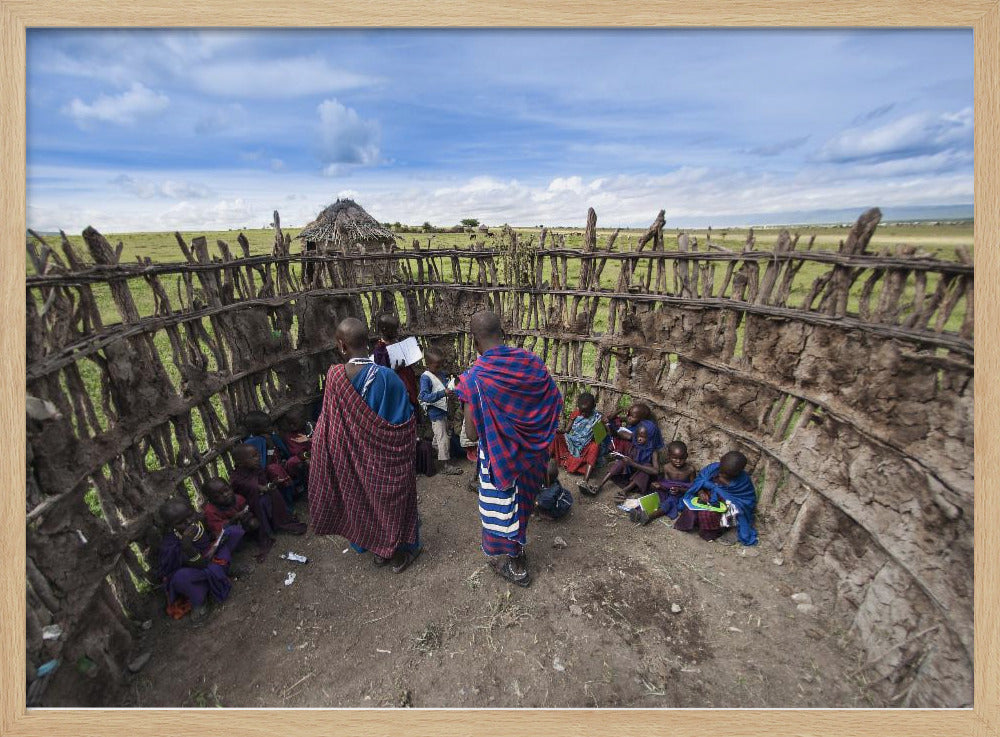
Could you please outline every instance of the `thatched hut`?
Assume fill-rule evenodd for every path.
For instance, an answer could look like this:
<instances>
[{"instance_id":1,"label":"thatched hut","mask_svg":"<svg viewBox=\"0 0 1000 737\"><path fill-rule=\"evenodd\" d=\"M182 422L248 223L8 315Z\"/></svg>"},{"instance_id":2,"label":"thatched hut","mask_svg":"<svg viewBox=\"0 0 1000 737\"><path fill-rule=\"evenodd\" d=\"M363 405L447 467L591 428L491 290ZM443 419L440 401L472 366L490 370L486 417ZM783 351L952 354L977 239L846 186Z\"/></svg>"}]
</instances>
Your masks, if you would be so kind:
<instances>
[{"instance_id":1,"label":"thatched hut","mask_svg":"<svg viewBox=\"0 0 1000 737\"><path fill-rule=\"evenodd\" d=\"M296 238L304 242L304 252L357 254L378 253L388 253L393 250L397 236L384 227L355 202L349 199L339 199L322 211L315 220L304 227ZM384 283L394 281L396 270L392 261L373 261L357 274L359 283ZM313 270L308 264L306 269L307 281L312 281Z\"/></svg>"}]
</instances>

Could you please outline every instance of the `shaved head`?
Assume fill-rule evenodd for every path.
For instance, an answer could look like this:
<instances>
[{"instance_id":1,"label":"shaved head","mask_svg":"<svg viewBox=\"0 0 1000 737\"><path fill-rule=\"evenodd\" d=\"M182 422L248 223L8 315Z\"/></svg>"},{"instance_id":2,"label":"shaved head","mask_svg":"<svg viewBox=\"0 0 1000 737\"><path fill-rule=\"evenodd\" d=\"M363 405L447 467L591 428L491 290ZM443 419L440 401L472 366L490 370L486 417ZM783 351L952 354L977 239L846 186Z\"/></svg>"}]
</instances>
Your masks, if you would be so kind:
<instances>
[{"instance_id":1,"label":"shaved head","mask_svg":"<svg viewBox=\"0 0 1000 737\"><path fill-rule=\"evenodd\" d=\"M347 348L355 350L366 351L368 347L368 328L363 322L356 318L350 317L341 321L337 327L336 336L338 340L342 341Z\"/></svg>"},{"instance_id":2,"label":"shaved head","mask_svg":"<svg viewBox=\"0 0 1000 737\"><path fill-rule=\"evenodd\" d=\"M483 310L472 316L470 323L470 331L474 337L480 340L492 340L499 341L502 337L502 327L500 319L494 312L487 310Z\"/></svg>"}]
</instances>

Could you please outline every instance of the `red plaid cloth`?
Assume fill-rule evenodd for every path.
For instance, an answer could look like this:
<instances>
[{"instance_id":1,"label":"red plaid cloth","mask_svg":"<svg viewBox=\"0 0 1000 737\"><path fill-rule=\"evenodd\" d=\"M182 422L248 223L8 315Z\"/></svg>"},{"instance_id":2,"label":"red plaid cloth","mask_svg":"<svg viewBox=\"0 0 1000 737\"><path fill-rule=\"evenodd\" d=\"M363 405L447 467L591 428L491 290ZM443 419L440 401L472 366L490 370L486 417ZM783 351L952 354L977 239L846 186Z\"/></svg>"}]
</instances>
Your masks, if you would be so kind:
<instances>
[{"instance_id":1,"label":"red plaid cloth","mask_svg":"<svg viewBox=\"0 0 1000 737\"><path fill-rule=\"evenodd\" d=\"M328 370L322 409L313 438L309 480L309 508L312 527L317 534L338 534L355 544L384 557L390 557L400 544L417 542L417 505L415 468L416 422L414 417L399 426L389 423L369 407L348 379L343 365L334 365Z\"/></svg>"},{"instance_id":2,"label":"red plaid cloth","mask_svg":"<svg viewBox=\"0 0 1000 737\"><path fill-rule=\"evenodd\" d=\"M478 433L480 446L484 448L493 482L500 489L510 489L520 480L523 486L533 486L536 491L541 480L562 409L563 399L545 365L538 356L524 349L502 345L488 350L461 377L454 391L460 400L470 405L473 422Z\"/></svg>"}]
</instances>

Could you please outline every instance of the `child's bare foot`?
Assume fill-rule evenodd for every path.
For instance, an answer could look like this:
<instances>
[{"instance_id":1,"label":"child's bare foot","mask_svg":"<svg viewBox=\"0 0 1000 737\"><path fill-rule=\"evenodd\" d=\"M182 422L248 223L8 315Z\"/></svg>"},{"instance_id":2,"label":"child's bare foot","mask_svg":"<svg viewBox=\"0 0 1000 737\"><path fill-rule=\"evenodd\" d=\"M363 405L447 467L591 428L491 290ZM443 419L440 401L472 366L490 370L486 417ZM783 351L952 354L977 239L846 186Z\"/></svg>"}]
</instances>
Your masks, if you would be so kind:
<instances>
[{"instance_id":1,"label":"child's bare foot","mask_svg":"<svg viewBox=\"0 0 1000 737\"><path fill-rule=\"evenodd\" d=\"M579 481L577 485L580 492L586 495L591 496L596 496L600 490L593 487L588 483L583 481Z\"/></svg>"}]
</instances>

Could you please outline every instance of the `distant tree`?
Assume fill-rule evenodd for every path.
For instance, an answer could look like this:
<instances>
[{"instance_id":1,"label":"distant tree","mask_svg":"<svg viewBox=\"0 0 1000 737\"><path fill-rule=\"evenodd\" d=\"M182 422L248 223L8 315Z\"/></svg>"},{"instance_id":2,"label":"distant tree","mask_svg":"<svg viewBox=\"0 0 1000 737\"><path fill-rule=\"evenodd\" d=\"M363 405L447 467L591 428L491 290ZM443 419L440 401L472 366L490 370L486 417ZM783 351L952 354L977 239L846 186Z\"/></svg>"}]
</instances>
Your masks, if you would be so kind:
<instances>
[{"instance_id":1,"label":"distant tree","mask_svg":"<svg viewBox=\"0 0 1000 737\"><path fill-rule=\"evenodd\" d=\"M425 222L422 226L423 233L424 232L429 232L433 231L434 227L428 222L430 221L425 221Z\"/></svg>"},{"instance_id":2,"label":"distant tree","mask_svg":"<svg viewBox=\"0 0 1000 737\"><path fill-rule=\"evenodd\" d=\"M398 221L397 221L392 224L392 229L395 231L399 231L403 230L403 228L402 224Z\"/></svg>"},{"instance_id":3,"label":"distant tree","mask_svg":"<svg viewBox=\"0 0 1000 737\"><path fill-rule=\"evenodd\" d=\"M461 225L467 227L476 228L480 223L479 219L472 218L466 218L461 220Z\"/></svg>"}]
</instances>

